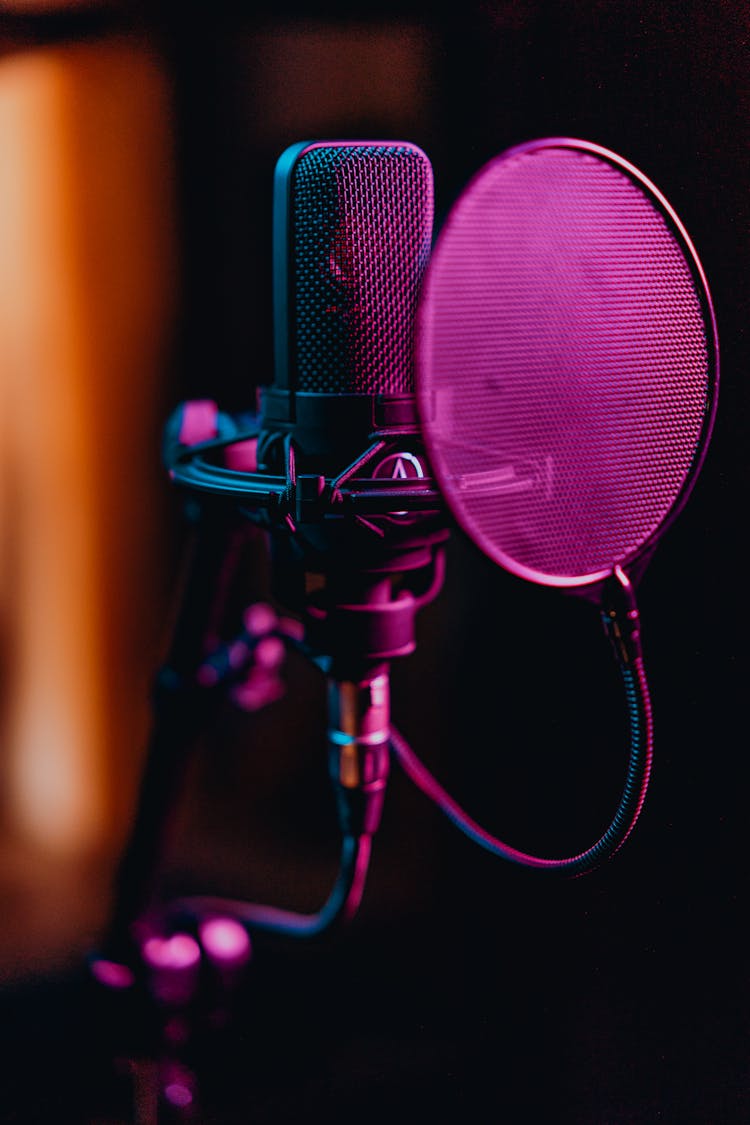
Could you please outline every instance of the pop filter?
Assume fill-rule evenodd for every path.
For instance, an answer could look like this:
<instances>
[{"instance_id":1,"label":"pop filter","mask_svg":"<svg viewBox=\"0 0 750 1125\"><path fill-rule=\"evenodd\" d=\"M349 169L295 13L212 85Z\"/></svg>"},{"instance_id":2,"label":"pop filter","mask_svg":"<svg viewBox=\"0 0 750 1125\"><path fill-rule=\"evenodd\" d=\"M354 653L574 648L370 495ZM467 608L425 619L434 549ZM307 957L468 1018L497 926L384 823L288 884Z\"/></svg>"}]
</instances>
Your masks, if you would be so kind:
<instances>
[{"instance_id":1,"label":"pop filter","mask_svg":"<svg viewBox=\"0 0 750 1125\"><path fill-rule=\"evenodd\" d=\"M457 199L442 226L424 278L418 312L416 390L429 459L440 489L459 526L490 558L515 575L546 585L593 591L617 566L626 569L644 558L687 499L703 460L714 419L718 378L718 348L714 313L703 270L685 229L664 197L636 168L605 148L578 140L554 138L523 144L497 156L477 173Z\"/></svg>"},{"instance_id":2,"label":"pop filter","mask_svg":"<svg viewBox=\"0 0 750 1125\"><path fill-rule=\"evenodd\" d=\"M489 558L522 579L578 593L598 603L625 686L630 735L629 761L620 803L606 830L591 848L554 860L518 851L483 829L440 787L396 731L391 742L406 772L465 833L492 852L519 864L580 875L621 848L640 814L651 772L653 728L634 586L662 532L685 504L702 464L713 425L718 383L718 346L714 313L703 270L685 229L661 193L632 165L599 145L553 137L514 147L490 161L470 180L442 223L421 287L417 316L415 389L431 471L457 524Z\"/></svg>"}]
</instances>

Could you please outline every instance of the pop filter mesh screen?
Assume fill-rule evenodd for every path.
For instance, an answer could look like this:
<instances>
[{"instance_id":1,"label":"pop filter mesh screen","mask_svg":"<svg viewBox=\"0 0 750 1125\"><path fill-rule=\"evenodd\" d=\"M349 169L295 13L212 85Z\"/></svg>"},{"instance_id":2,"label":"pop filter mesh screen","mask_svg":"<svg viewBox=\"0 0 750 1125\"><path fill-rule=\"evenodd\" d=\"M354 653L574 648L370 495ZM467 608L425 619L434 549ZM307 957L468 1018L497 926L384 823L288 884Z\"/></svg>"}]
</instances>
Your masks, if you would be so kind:
<instances>
[{"instance_id":1,"label":"pop filter mesh screen","mask_svg":"<svg viewBox=\"0 0 750 1125\"><path fill-rule=\"evenodd\" d=\"M450 211L438 237L424 278L417 319L417 393L431 467L458 523L482 550L508 570L543 584L570 586L594 582L637 555L682 505L699 468L712 423L718 367L714 318L703 272L688 237L666 201L637 170L610 152L585 142L552 139L515 148L491 161L473 178Z\"/></svg>"}]
</instances>

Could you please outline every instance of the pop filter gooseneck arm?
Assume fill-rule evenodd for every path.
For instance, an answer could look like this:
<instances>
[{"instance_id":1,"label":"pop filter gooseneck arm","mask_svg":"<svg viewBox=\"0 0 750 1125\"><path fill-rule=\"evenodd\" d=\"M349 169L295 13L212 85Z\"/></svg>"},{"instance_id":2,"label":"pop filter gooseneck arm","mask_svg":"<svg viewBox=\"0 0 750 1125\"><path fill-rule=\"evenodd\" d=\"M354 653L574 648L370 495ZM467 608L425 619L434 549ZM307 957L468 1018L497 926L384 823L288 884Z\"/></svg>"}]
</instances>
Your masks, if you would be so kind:
<instances>
[{"instance_id":1,"label":"pop filter gooseneck arm","mask_svg":"<svg viewBox=\"0 0 750 1125\"><path fill-rule=\"evenodd\" d=\"M494 855L518 865L577 876L588 873L615 854L628 838L641 812L650 778L653 750L653 726L649 690L641 651L639 617L633 586L621 568L616 567L603 592L602 619L610 638L624 686L628 712L630 744L626 780L618 807L609 826L596 843L578 854L564 858L544 858L519 851L491 834L466 813L439 783L412 751L406 740L395 728L391 727L391 747L404 772L425 795L429 797L464 834Z\"/></svg>"}]
</instances>

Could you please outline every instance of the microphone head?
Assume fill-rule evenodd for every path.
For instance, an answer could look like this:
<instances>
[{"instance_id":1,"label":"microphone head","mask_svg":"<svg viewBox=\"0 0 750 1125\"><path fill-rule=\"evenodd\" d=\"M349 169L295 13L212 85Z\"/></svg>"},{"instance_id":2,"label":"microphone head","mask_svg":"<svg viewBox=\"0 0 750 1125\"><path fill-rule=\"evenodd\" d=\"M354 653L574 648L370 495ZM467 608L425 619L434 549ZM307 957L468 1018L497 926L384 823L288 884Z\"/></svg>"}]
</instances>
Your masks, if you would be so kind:
<instances>
[{"instance_id":1,"label":"microphone head","mask_svg":"<svg viewBox=\"0 0 750 1125\"><path fill-rule=\"evenodd\" d=\"M276 304L276 385L317 393L412 393L414 388L413 331L418 287L430 251L433 210L432 170L428 158L417 146L404 142L325 141L292 145L278 160L275 176L274 223L274 284Z\"/></svg>"},{"instance_id":2,"label":"microphone head","mask_svg":"<svg viewBox=\"0 0 750 1125\"><path fill-rule=\"evenodd\" d=\"M514 574L546 585L591 588L619 566L641 561L686 501L701 466L713 424L718 380L718 348L712 304L701 264L683 226L663 196L637 169L610 151L585 141L551 138L512 148L482 167L456 201L439 233L424 279L417 317L416 388L428 456L444 497L459 526L492 559Z\"/></svg>"},{"instance_id":3,"label":"microphone head","mask_svg":"<svg viewBox=\"0 0 750 1125\"><path fill-rule=\"evenodd\" d=\"M274 182L273 255L275 372L273 385L262 393L264 428L293 432L298 452L326 457L355 455L371 432L384 429L415 433L419 429L414 398L414 324L419 288L431 248L433 212L433 181L430 161L418 146L404 141L307 141L290 146L277 161Z\"/></svg>"}]
</instances>

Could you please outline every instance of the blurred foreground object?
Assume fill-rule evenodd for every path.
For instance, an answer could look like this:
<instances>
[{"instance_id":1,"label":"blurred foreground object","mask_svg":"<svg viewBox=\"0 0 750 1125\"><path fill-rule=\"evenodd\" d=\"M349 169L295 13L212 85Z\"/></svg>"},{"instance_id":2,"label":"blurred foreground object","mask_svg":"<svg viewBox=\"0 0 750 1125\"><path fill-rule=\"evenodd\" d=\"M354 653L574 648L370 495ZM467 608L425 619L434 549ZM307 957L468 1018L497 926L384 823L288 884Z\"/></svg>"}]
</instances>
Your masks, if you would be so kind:
<instances>
[{"instance_id":1,"label":"blurred foreground object","mask_svg":"<svg viewBox=\"0 0 750 1125\"><path fill-rule=\"evenodd\" d=\"M160 533L151 452L156 446L175 302L176 255L171 90L164 61L147 39L122 35L17 50L0 57L0 439L0 627L3 826L21 841L60 853L102 854L116 847L129 811L147 715L146 684L156 638L151 637Z\"/></svg>"}]
</instances>

